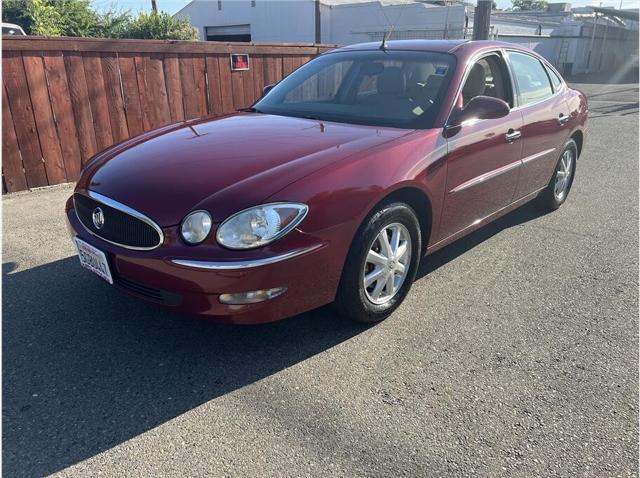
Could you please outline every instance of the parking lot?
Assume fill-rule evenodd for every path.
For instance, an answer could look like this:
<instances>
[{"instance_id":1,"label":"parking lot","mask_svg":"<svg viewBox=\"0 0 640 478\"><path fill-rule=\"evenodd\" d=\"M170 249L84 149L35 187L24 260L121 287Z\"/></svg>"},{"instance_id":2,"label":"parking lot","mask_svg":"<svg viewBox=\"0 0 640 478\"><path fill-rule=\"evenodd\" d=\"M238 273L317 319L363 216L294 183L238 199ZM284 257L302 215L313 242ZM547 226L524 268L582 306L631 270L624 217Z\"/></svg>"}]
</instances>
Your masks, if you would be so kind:
<instances>
[{"instance_id":1,"label":"parking lot","mask_svg":"<svg viewBox=\"0 0 640 478\"><path fill-rule=\"evenodd\" d=\"M81 269L64 226L63 207L72 187L64 186L6 196L3 200L3 476L219 476L630 476L638 475L638 83L607 84L611 78L576 79L590 98L590 119L585 146L569 200L558 212L542 215L529 204L424 260L411 294L391 319L371 327L341 321L329 307L273 324L250 327L218 326L171 314L126 297Z\"/></svg>"}]
</instances>

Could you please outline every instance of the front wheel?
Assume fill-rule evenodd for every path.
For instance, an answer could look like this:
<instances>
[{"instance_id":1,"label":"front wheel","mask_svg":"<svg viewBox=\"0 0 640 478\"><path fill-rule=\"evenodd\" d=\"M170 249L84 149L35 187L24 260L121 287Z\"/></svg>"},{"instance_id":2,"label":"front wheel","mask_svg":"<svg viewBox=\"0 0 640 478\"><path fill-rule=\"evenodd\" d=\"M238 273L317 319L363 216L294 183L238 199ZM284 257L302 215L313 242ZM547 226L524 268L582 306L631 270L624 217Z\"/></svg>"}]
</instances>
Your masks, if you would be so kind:
<instances>
[{"instance_id":1,"label":"front wheel","mask_svg":"<svg viewBox=\"0 0 640 478\"><path fill-rule=\"evenodd\" d=\"M404 203L392 203L382 206L368 218L358 232L350 249L343 272L336 299L336 304L340 313L348 318L362 322L376 322L385 319L399 306L406 296L414 280L421 257L421 238L419 222L412 208Z\"/></svg>"},{"instance_id":2,"label":"front wheel","mask_svg":"<svg viewBox=\"0 0 640 478\"><path fill-rule=\"evenodd\" d=\"M558 161L552 177L546 188L541 193L538 197L538 204L541 208L552 211L558 209L566 200L572 185L576 169L577 151L577 146L574 140L570 139L566 144Z\"/></svg>"}]
</instances>

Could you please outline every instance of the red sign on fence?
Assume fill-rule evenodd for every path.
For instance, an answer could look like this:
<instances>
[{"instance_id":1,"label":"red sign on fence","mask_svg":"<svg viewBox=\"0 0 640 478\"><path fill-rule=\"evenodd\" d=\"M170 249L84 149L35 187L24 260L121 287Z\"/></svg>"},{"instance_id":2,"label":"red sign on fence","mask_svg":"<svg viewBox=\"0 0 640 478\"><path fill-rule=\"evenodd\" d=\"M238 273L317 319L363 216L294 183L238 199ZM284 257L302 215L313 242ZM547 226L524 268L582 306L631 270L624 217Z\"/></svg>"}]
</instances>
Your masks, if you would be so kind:
<instances>
[{"instance_id":1,"label":"red sign on fence","mask_svg":"<svg viewBox=\"0 0 640 478\"><path fill-rule=\"evenodd\" d=\"M249 54L231 54L231 70L236 71L249 70Z\"/></svg>"}]
</instances>

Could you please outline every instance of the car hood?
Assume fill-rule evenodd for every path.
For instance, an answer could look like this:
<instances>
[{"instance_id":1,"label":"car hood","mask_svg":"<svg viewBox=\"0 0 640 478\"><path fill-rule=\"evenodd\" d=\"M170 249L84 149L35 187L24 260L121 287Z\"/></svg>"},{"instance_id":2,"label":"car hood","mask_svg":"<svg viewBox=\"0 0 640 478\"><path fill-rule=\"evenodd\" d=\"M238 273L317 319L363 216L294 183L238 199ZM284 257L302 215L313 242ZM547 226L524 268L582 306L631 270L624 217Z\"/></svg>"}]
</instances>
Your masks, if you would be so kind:
<instances>
[{"instance_id":1,"label":"car hood","mask_svg":"<svg viewBox=\"0 0 640 478\"><path fill-rule=\"evenodd\" d=\"M178 224L188 212L195 209L206 208L212 213L214 221L219 222L235 211L257 204L298 179L343 158L407 134L407 130L326 122L316 120L260 114L240 114L221 118L183 122L148 133L120 144L98 156L86 168L78 184L78 189L90 189L129 206L152 218L163 227Z\"/></svg>"}]
</instances>

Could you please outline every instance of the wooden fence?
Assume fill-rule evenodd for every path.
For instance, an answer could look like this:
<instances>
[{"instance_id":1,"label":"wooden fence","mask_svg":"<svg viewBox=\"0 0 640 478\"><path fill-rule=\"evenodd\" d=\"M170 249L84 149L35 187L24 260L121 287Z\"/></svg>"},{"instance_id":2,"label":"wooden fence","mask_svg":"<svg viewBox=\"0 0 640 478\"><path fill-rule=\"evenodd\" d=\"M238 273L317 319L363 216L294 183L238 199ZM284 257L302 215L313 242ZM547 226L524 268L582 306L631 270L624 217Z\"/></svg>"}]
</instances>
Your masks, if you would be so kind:
<instances>
[{"instance_id":1,"label":"wooden fence","mask_svg":"<svg viewBox=\"0 0 640 478\"><path fill-rule=\"evenodd\" d=\"M173 122L208 115L222 115L250 105L259 97L264 86L277 81L330 46L322 45L227 43L26 37L4 37L3 42L2 155L3 192L11 192L76 180L83 164L95 154L113 144L147 130ZM249 53L251 69L244 71L231 71L230 53Z\"/></svg>"}]
</instances>

